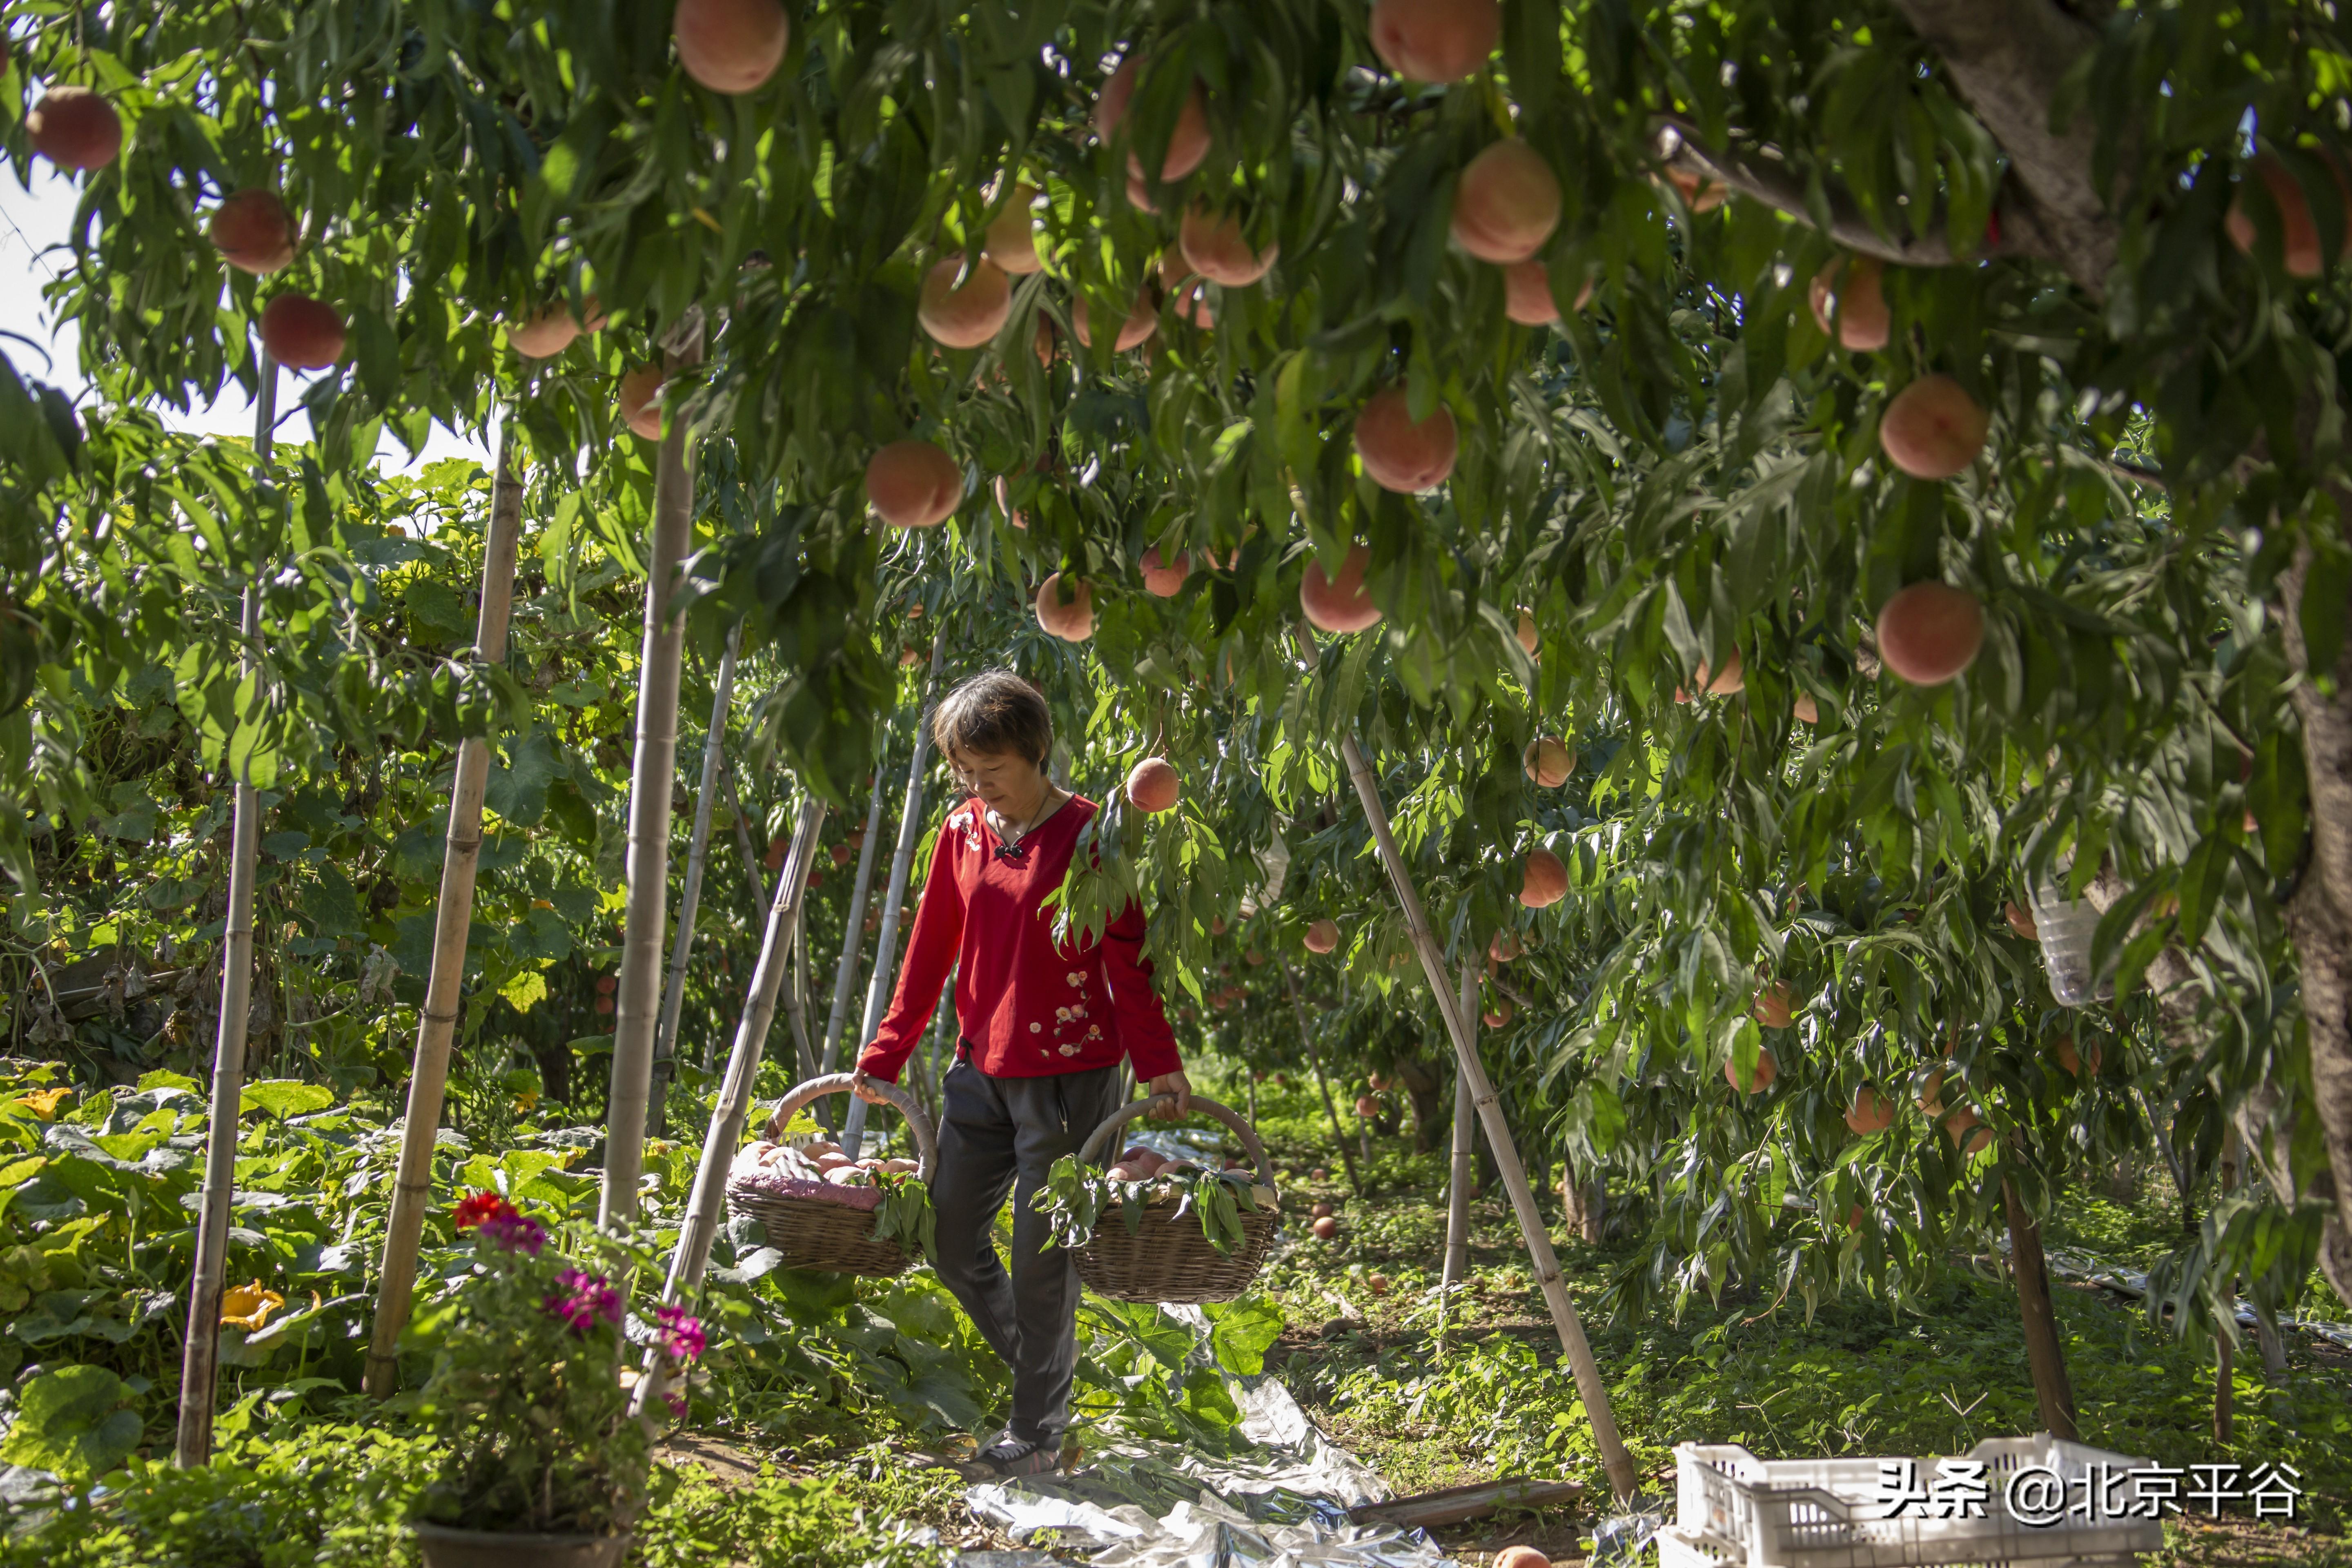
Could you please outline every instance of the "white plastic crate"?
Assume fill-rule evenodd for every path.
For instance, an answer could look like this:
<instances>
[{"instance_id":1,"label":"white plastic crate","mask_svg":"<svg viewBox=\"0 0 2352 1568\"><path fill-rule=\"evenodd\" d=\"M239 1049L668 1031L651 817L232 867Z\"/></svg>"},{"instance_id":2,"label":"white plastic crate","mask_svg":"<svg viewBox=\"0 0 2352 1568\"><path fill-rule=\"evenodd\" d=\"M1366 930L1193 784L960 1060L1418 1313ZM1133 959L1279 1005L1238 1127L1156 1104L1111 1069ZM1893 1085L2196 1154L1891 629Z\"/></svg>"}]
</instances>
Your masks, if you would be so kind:
<instances>
[{"instance_id":1,"label":"white plastic crate","mask_svg":"<svg viewBox=\"0 0 2352 1568\"><path fill-rule=\"evenodd\" d=\"M1986 1439L1955 1461L1981 1467L1985 1495L1979 1517L1927 1518L1916 1507L1890 1518L1882 1489L1883 1467L1906 1461L1878 1458L1761 1460L1739 1446L1685 1444L1677 1446L1678 1505L1675 1529L1660 1536L1662 1563L1675 1568L1914 1568L1917 1565L1960 1563L2059 1568L2063 1564L2126 1564L2163 1545L2155 1491L2143 1496L2135 1470L2148 1469L2148 1463L2042 1434L2031 1437ZM2011 1513L2008 1487L2020 1471L2044 1471L2064 1485L2063 1516L2050 1523ZM1939 1473L1937 1458L1909 1459L1920 1485L1931 1483ZM2104 1494L2101 1512L2073 1511L2094 1486ZM2045 1505L2054 1484L2036 1474L2027 1483Z\"/></svg>"}]
</instances>

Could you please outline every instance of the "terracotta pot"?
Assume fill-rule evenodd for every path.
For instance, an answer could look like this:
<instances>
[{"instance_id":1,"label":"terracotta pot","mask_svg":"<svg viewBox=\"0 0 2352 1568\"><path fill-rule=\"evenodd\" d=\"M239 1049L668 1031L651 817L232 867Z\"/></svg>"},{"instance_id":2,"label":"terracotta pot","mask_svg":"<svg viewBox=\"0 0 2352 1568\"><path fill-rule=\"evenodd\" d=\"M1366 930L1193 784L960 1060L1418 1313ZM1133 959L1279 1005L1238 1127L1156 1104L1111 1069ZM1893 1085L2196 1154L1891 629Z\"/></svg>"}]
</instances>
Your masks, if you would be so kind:
<instances>
[{"instance_id":1,"label":"terracotta pot","mask_svg":"<svg viewBox=\"0 0 2352 1568\"><path fill-rule=\"evenodd\" d=\"M416 1521L411 1526L420 1546L425 1568L619 1568L633 1540L632 1531L604 1535L476 1531Z\"/></svg>"}]
</instances>

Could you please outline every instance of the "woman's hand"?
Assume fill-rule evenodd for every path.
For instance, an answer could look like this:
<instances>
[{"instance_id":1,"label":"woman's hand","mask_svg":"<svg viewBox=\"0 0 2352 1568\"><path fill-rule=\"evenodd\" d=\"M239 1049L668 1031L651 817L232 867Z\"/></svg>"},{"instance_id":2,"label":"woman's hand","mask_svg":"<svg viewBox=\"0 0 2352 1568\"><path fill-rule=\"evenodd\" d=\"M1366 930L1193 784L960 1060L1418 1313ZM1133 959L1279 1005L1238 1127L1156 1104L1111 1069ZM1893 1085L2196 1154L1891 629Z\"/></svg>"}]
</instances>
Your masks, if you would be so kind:
<instances>
[{"instance_id":1,"label":"woman's hand","mask_svg":"<svg viewBox=\"0 0 2352 1568\"><path fill-rule=\"evenodd\" d=\"M1154 1115L1153 1120L1181 1120L1189 1115L1191 1104L1191 1086L1185 1073L1181 1069L1152 1078L1146 1086L1147 1096L1155 1098L1164 1096L1172 1097L1174 1103L1172 1111L1166 1115Z\"/></svg>"},{"instance_id":2,"label":"woman's hand","mask_svg":"<svg viewBox=\"0 0 2352 1568\"><path fill-rule=\"evenodd\" d=\"M868 1104L884 1105L889 1103L877 1083L862 1068L853 1073L851 1092Z\"/></svg>"}]
</instances>

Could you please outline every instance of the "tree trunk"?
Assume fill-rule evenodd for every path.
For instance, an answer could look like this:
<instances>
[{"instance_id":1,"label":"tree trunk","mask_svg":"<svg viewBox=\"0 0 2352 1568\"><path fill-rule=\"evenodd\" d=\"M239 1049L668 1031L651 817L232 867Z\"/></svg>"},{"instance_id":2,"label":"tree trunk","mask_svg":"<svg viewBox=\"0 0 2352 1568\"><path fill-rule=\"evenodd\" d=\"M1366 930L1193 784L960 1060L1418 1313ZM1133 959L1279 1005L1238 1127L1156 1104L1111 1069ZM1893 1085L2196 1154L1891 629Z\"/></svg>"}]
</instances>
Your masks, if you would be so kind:
<instances>
[{"instance_id":1,"label":"tree trunk","mask_svg":"<svg viewBox=\"0 0 2352 1568\"><path fill-rule=\"evenodd\" d=\"M2074 1397L2063 1358L2063 1342L2055 1320L2039 1226L2019 1197L2012 1184L2004 1177L2002 1194L2011 1241L2012 1271L2019 1297L2026 1351L2043 1428L2063 1439L2074 1440L2078 1437Z\"/></svg>"},{"instance_id":2,"label":"tree trunk","mask_svg":"<svg viewBox=\"0 0 2352 1568\"><path fill-rule=\"evenodd\" d=\"M2330 671L2313 670L2304 627L2314 551L2304 542L2297 545L2292 565L2280 578L2283 638L2290 668L2303 678L2288 688L2301 726L2309 791L2312 856L2285 912L2298 954L2300 994L2308 1041L2311 1094L2334 1179L2335 1236L2322 1253L2337 1257L2328 1275L2341 1297L2352 1300L2352 637L2344 637ZM2352 622L2352 595L2346 600L2315 606L2317 616L2341 628Z\"/></svg>"},{"instance_id":3,"label":"tree trunk","mask_svg":"<svg viewBox=\"0 0 2352 1568\"><path fill-rule=\"evenodd\" d=\"M1396 1065L1398 1082L1404 1091L1412 1119L1416 1153L1431 1153L1444 1115L1444 1080L1425 1063L1414 1058L1402 1058Z\"/></svg>"},{"instance_id":4,"label":"tree trunk","mask_svg":"<svg viewBox=\"0 0 2352 1568\"><path fill-rule=\"evenodd\" d=\"M651 1098L655 1129L658 1134L667 1131L667 1088L673 1072L687 971L695 936L717 781L730 711L740 633L740 624L730 631L715 683L711 719L707 730L687 868L656 1039Z\"/></svg>"},{"instance_id":5,"label":"tree trunk","mask_svg":"<svg viewBox=\"0 0 2352 1568\"><path fill-rule=\"evenodd\" d=\"M635 746L629 808L625 925L616 998L599 1227L609 1231L632 1226L636 1216L650 1094L667 910L671 811L683 647L683 618L671 613L671 595L692 540L693 487L688 432L684 416L672 413L659 450L648 557ZM666 355L670 374L700 359L699 327L689 332L685 349Z\"/></svg>"},{"instance_id":6,"label":"tree trunk","mask_svg":"<svg viewBox=\"0 0 2352 1568\"><path fill-rule=\"evenodd\" d=\"M1441 1284L1449 1290L1463 1282L1468 1271L1470 1193L1475 1142L1475 1112L1469 1081L1457 1065L1452 1120L1448 1188L1448 1214ZM1465 964L1461 978L1460 1005L1465 1011L1475 1005L1477 987L1475 960Z\"/></svg>"},{"instance_id":7,"label":"tree trunk","mask_svg":"<svg viewBox=\"0 0 2352 1568\"><path fill-rule=\"evenodd\" d=\"M380 1268L375 1312L363 1374L364 1392L381 1400L397 1387L397 1342L409 1319L422 1230L432 1199L433 1161L461 997L482 836L482 808L493 740L461 736L455 764L442 874L435 910L435 936L415 1050L399 1156ZM482 667L497 667L505 661L520 525L521 492L512 419L501 425L474 653Z\"/></svg>"},{"instance_id":8,"label":"tree trunk","mask_svg":"<svg viewBox=\"0 0 2352 1568\"><path fill-rule=\"evenodd\" d=\"M881 914L877 955L861 1023L859 1048L873 1038L890 994L898 929L912 859L922 826L925 766L929 758L932 710L943 654L943 636L934 636L923 702L919 713L898 833ZM867 1102L852 1095L845 1123L842 1148L851 1159L858 1157L868 1109Z\"/></svg>"},{"instance_id":9,"label":"tree trunk","mask_svg":"<svg viewBox=\"0 0 2352 1568\"><path fill-rule=\"evenodd\" d=\"M204 1468L211 1457L219 1331L240 1119L252 973L253 917L259 805L248 770L238 770L235 784L220 1004L192 1282L174 1448L174 1464L182 1468ZM260 361L262 384L257 402L256 489L266 493L272 487L268 469L273 446L278 366L265 351ZM260 601L258 582L248 581L241 596L239 632L247 672L257 666L260 634Z\"/></svg>"},{"instance_id":10,"label":"tree trunk","mask_svg":"<svg viewBox=\"0 0 2352 1568\"><path fill-rule=\"evenodd\" d=\"M1299 987L1287 958L1279 960L1298 1029L1313 1077L1334 1134L1335 1145L1348 1175L1350 1188L1360 1202L1365 1193L1361 1176L1323 1072Z\"/></svg>"},{"instance_id":11,"label":"tree trunk","mask_svg":"<svg viewBox=\"0 0 2352 1568\"><path fill-rule=\"evenodd\" d=\"M1409 871L1399 850L1376 782L1351 732L1342 731L1340 743L1347 768L1363 805L1426 978L1437 1001L1503 1183L1510 1198L1613 1490L1622 1503L1632 1501L1640 1479L1617 1428L1609 1394L1571 1300L1492 1086L1478 1058L1474 1038Z\"/></svg>"},{"instance_id":12,"label":"tree trunk","mask_svg":"<svg viewBox=\"0 0 2352 1568\"><path fill-rule=\"evenodd\" d=\"M804 903L805 889L826 808L814 795L804 793L793 845L782 873L726 1073L708 1129L685 1218L667 1270L662 1298L666 1305L678 1305L700 1288L716 1233L723 1222L724 1189L747 1121L758 1071ZM641 1418L662 1393L667 1370L658 1347L648 1350L632 1401L631 1413Z\"/></svg>"},{"instance_id":13,"label":"tree trunk","mask_svg":"<svg viewBox=\"0 0 2352 1568\"><path fill-rule=\"evenodd\" d=\"M2293 1152L2297 1134L2297 1115L2284 1093L2271 1081L2256 1085L2230 1110L2245 1154L2282 1204L2291 1207L2308 1198L2326 1205L2317 1263L2341 1300L2352 1306L2352 1226L2341 1214L2340 1184L2332 1169L2319 1169L2307 1183L2298 1183ZM2147 982L2156 998L2162 1037L2168 1053L2195 1051L2204 1041L2199 1013L2203 993L2184 956L2169 946L2158 952L2147 966ZM2129 890L2112 871L2103 870L2084 889L2086 899L2104 912ZM2310 1038L2315 1063L2322 1047L2315 1032ZM2306 986L2305 1002L2307 1019L2311 1004Z\"/></svg>"}]
</instances>

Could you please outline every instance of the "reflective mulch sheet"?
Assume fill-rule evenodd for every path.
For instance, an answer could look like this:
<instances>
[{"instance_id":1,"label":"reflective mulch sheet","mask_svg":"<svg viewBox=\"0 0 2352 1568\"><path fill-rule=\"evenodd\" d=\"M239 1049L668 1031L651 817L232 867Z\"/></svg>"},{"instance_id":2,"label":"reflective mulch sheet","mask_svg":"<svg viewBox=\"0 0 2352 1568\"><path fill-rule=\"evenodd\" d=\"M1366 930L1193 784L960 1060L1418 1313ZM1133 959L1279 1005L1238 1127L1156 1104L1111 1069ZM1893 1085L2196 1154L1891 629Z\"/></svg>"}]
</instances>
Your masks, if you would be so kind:
<instances>
[{"instance_id":1,"label":"reflective mulch sheet","mask_svg":"<svg viewBox=\"0 0 2352 1568\"><path fill-rule=\"evenodd\" d=\"M971 1486L966 1497L975 1514L1020 1540L1048 1528L1081 1535L1095 1548L1085 1560L1098 1568L1285 1568L1328 1563L1347 1568L1436 1568L1448 1559L1423 1531L1353 1522L1348 1509L1385 1498L1385 1488L1369 1469L1318 1433L1277 1379L1263 1376L1235 1389L1249 1447L1234 1457L1209 1458L1175 1444L1118 1442L1101 1448L1076 1471ZM957 1568L1033 1568L1053 1560L1043 1552L962 1553ZM1064 1552L1084 1550L1065 1540Z\"/></svg>"}]
</instances>

